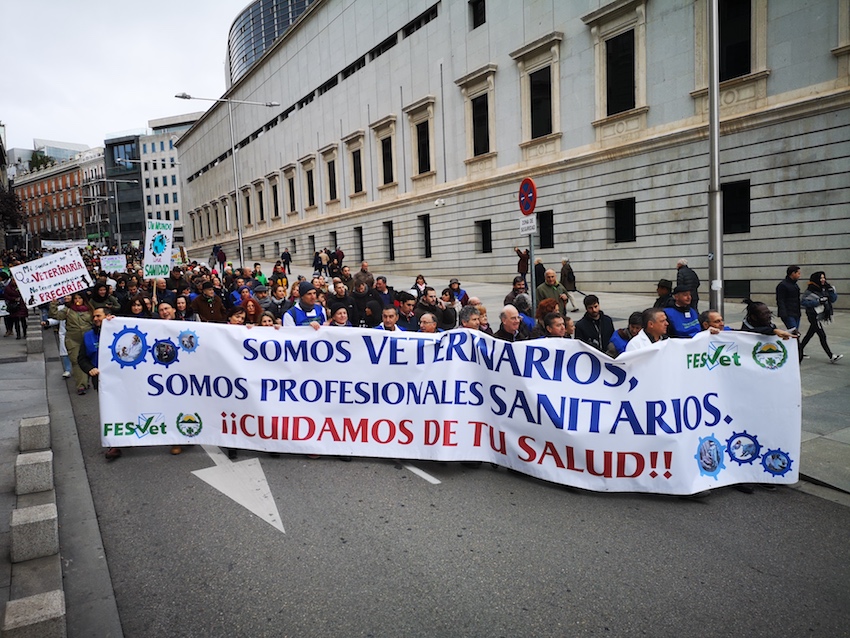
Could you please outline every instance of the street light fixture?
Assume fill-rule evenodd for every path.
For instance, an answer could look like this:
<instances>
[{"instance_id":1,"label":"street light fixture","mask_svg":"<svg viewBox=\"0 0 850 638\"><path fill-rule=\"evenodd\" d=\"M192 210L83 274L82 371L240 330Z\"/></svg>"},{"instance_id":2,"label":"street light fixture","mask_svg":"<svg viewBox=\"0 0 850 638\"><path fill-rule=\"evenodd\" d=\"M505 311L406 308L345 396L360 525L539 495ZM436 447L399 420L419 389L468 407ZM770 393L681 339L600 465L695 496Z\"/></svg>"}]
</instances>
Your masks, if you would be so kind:
<instances>
[{"instance_id":1,"label":"street light fixture","mask_svg":"<svg viewBox=\"0 0 850 638\"><path fill-rule=\"evenodd\" d=\"M240 201L238 170L237 166L232 106L234 104L239 104L269 107L275 107L280 106L280 102L261 102L229 99L225 98L209 98L193 96L183 92L175 95L177 99L210 101L220 103L227 103L231 142L231 150L234 184L234 195L235 199L237 231L239 250L239 262L240 268L243 268L244 253L242 219L242 212Z\"/></svg>"}]
</instances>

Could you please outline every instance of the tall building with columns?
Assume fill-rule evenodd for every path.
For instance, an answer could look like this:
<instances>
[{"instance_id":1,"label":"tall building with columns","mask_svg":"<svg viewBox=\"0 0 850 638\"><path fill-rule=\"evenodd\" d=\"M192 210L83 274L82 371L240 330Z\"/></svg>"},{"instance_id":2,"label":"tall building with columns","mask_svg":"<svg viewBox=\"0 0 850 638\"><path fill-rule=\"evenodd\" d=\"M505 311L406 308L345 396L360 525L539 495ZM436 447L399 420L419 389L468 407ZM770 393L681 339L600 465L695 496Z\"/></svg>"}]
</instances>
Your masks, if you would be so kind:
<instances>
[{"instance_id":1,"label":"tall building with columns","mask_svg":"<svg viewBox=\"0 0 850 638\"><path fill-rule=\"evenodd\" d=\"M509 283L517 265L513 247L529 245L519 231L518 187L526 176L537 185L535 253L549 267L568 257L584 289L652 293L659 278L674 275L677 258L686 257L704 281L708 279L708 0L631 0L564 2L525 0L317 0L224 94L221 101L208 110L178 142L191 254L204 258L215 243L234 256L238 245L236 201L240 208L246 260L276 258L285 246L304 264L323 246L341 245L352 260L368 259L373 270L394 273L403 285L418 271L440 280L455 276ZM721 176L726 293L731 299L749 295L769 301L788 264L799 264L805 271L825 269L840 287L850 284L850 170L850 0L720 0ZM234 182L231 148L235 146L238 183ZM281 103L272 109L238 102Z\"/></svg>"}]
</instances>

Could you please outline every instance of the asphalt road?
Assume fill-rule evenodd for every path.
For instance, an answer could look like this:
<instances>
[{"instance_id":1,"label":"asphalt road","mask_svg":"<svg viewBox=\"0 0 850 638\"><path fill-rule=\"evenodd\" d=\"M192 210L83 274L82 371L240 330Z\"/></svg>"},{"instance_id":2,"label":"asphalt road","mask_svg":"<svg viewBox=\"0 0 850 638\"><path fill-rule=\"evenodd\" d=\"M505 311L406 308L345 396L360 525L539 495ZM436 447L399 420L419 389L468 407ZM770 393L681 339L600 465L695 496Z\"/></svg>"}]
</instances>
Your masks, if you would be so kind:
<instances>
[{"instance_id":1,"label":"asphalt road","mask_svg":"<svg viewBox=\"0 0 850 638\"><path fill-rule=\"evenodd\" d=\"M850 628L850 509L787 487L746 495L727 487L699 500L647 495L596 494L549 484L486 465L476 470L457 464L415 463L442 482L433 485L392 460L279 457L243 452L238 459L259 458L286 533L279 531L191 473L215 464L200 446L171 457L167 448L132 448L113 464L104 461L98 435L97 395L93 391L72 403L125 636L686 636L847 636Z\"/></svg>"}]
</instances>

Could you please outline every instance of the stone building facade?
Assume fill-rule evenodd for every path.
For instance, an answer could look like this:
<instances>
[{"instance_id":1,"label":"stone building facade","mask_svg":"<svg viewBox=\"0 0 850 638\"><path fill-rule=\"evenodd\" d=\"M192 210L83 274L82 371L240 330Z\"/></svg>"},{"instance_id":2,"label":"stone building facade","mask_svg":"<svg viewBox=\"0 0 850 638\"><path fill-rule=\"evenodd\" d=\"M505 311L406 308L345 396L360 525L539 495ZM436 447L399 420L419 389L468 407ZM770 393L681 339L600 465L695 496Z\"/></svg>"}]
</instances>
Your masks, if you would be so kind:
<instances>
[{"instance_id":1,"label":"stone building facade","mask_svg":"<svg viewBox=\"0 0 850 638\"><path fill-rule=\"evenodd\" d=\"M373 270L396 274L404 283L416 273L509 282L517 263L512 247L529 242L519 234L517 191L522 178L533 177L538 189L536 255L552 267L568 256L584 289L652 293L658 278L673 276L677 259L685 256L704 281L708 278L707 0L616 0L612 2L537 0L409 0L317 0L222 98L282 104L277 108L232 103L239 185L234 188L228 103L214 105L179 141L187 241L194 257L205 258L214 243L236 256L236 196L242 208L245 261L276 258L286 246L298 261L309 263L314 250L340 244L352 260L368 259ZM848 288L850 236L850 0L817 0L803 5L793 0L721 1L721 176L723 204L726 297L755 296L769 301L788 264L799 264L805 272L824 269L840 290Z\"/></svg>"}]
</instances>

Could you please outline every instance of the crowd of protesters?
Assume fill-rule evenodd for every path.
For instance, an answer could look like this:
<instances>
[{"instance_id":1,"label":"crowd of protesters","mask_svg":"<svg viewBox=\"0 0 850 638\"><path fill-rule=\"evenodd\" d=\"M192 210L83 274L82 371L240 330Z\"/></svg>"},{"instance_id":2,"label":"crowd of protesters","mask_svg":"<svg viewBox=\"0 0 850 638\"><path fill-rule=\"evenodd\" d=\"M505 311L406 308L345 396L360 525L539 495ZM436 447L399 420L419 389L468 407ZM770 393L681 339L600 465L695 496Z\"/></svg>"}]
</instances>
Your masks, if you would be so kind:
<instances>
[{"instance_id":1,"label":"crowd of protesters","mask_svg":"<svg viewBox=\"0 0 850 638\"><path fill-rule=\"evenodd\" d=\"M684 259L678 261L676 283L662 278L657 285L658 298L652 308L634 310L622 328L616 329L597 295L580 293L576 286L576 277L568 259L563 259L560 274L537 263L535 307L527 290L528 255L518 250L518 272L494 320L490 320L487 308L454 277L444 285L430 286L424 274L417 274L409 285L390 286L386 276L373 274L364 260L353 274L340 248L315 252L312 278L291 277L291 258L286 250L267 274L257 262L250 268L232 268L220 247L216 246L208 264L195 262L183 267L174 267L168 279L145 280L136 265L137 254L129 254L127 272L107 273L99 270L99 252L82 251L95 281L91 288L42 307L42 325L58 324L64 378L72 377L78 394L84 394L97 381L97 338L102 321L114 316L283 328L296 327L360 327L391 331L441 332L460 328L477 330L510 342L541 338L573 338L613 357L649 346L669 338L690 338L704 330L716 333L730 329L715 309L698 312L700 280ZM831 320L837 295L823 271L813 273L803 294L799 288L800 268L792 265L776 290L778 314L787 329L778 328L772 321L772 312L764 303L746 299L745 318L739 330L774 335L783 339L797 338L803 309L811 326L799 347L800 359L809 340L817 335L831 363L843 357L830 351L823 326ZM36 255L2 254L0 284L7 311L5 336L26 337L27 310L14 281L5 268ZM575 301L582 294L585 313L575 322L568 313L580 312ZM120 449L107 450L107 459L120 457Z\"/></svg>"}]
</instances>

